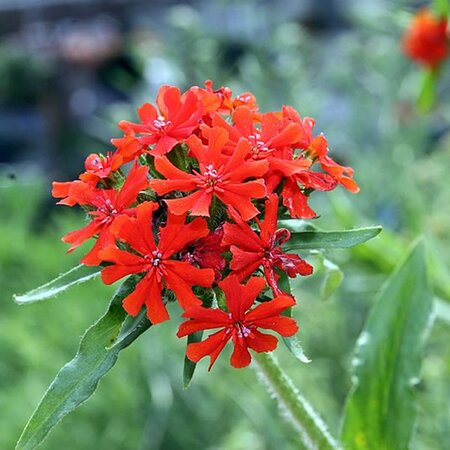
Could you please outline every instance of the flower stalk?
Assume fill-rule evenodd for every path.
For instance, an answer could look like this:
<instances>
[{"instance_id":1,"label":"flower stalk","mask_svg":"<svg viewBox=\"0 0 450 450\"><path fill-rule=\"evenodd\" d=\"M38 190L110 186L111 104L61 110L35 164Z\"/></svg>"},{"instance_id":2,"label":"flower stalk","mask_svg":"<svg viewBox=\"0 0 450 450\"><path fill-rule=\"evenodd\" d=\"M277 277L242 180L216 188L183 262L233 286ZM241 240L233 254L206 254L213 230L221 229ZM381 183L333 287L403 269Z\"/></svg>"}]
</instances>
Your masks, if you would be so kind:
<instances>
[{"instance_id":1,"label":"flower stalk","mask_svg":"<svg viewBox=\"0 0 450 450\"><path fill-rule=\"evenodd\" d=\"M253 357L253 366L257 373L260 380L277 399L280 406L292 423L295 428L299 431L302 442L308 450L336 450L342 448L338 442L332 437L323 421L318 414L312 407L303 397L290 379L280 366L275 356L271 353L255 353Z\"/></svg>"}]
</instances>

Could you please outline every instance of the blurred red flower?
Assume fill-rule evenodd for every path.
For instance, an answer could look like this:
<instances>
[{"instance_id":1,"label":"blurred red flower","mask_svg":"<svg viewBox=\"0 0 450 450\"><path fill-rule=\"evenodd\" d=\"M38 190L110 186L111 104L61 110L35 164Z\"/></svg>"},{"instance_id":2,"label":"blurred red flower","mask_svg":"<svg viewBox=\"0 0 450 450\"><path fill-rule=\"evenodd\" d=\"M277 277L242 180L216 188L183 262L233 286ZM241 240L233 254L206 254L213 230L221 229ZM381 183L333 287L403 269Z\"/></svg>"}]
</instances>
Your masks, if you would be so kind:
<instances>
[{"instance_id":1,"label":"blurred red flower","mask_svg":"<svg viewBox=\"0 0 450 450\"><path fill-rule=\"evenodd\" d=\"M405 54L418 63L435 69L447 56L449 51L449 43L448 22L446 18L438 18L434 16L432 12L427 9L423 9L416 14L404 36L403 41L403 47Z\"/></svg>"}]
</instances>

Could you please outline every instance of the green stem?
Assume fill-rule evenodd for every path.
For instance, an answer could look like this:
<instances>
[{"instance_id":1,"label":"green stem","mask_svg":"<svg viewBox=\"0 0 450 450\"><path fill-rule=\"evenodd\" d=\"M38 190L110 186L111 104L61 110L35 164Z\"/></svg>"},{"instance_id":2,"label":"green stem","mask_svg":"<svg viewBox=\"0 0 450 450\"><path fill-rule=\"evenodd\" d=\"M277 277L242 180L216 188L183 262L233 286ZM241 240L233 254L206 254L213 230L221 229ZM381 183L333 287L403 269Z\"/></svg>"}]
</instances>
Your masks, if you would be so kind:
<instances>
[{"instance_id":1,"label":"green stem","mask_svg":"<svg viewBox=\"0 0 450 450\"><path fill-rule=\"evenodd\" d=\"M295 428L300 432L300 436L306 448L312 450L336 450L341 448L337 441L331 436L324 422L311 406L301 395L290 379L281 368L274 356L270 353L254 353L253 358L259 375L261 380L276 397L280 405L287 413Z\"/></svg>"}]
</instances>

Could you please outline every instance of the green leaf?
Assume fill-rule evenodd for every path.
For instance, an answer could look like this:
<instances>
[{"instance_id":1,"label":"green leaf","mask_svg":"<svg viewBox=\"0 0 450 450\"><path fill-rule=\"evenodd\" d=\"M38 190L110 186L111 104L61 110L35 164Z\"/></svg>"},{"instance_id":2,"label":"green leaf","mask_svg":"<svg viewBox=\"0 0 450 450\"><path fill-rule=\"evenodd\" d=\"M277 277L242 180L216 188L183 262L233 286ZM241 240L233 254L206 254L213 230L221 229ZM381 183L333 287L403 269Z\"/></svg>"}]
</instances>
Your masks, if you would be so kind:
<instances>
[{"instance_id":1,"label":"green leaf","mask_svg":"<svg viewBox=\"0 0 450 450\"><path fill-rule=\"evenodd\" d=\"M296 233L304 231L313 231L318 229L314 225L307 221L299 219L285 219L277 221L278 228L284 228L288 229L292 233Z\"/></svg>"},{"instance_id":2,"label":"green leaf","mask_svg":"<svg viewBox=\"0 0 450 450\"><path fill-rule=\"evenodd\" d=\"M191 381L194 374L195 370L197 364L188 359L186 355L184 360L183 375L183 388L186 389L189 387ZM198 342L202 340L203 335L203 331L199 331L188 335L187 344Z\"/></svg>"},{"instance_id":3,"label":"green leaf","mask_svg":"<svg viewBox=\"0 0 450 450\"><path fill-rule=\"evenodd\" d=\"M415 421L416 409L413 387L418 384L423 346L431 322L432 298L428 284L424 242L419 240L405 260L391 277L380 295L371 312L366 325L357 342L353 364L353 376L354 384L346 405L342 431L342 440L345 448L351 450L408 449Z\"/></svg>"},{"instance_id":4,"label":"green leaf","mask_svg":"<svg viewBox=\"0 0 450 450\"><path fill-rule=\"evenodd\" d=\"M54 297L57 295L73 286L86 282L99 276L102 267L90 267L80 264L47 283L22 295L14 295L14 301L19 304L26 304L44 300Z\"/></svg>"},{"instance_id":5,"label":"green leaf","mask_svg":"<svg viewBox=\"0 0 450 450\"><path fill-rule=\"evenodd\" d=\"M370 227L341 231L301 231L292 234L290 239L283 246L283 251L288 251L306 249L319 249L342 248L352 247L365 242L375 237L381 232L382 228L381 226Z\"/></svg>"},{"instance_id":6,"label":"green leaf","mask_svg":"<svg viewBox=\"0 0 450 450\"><path fill-rule=\"evenodd\" d=\"M421 84L421 88L417 102L417 106L419 110L423 113L430 111L434 104L436 100L436 90L437 70L425 70L423 78Z\"/></svg>"},{"instance_id":7,"label":"green leaf","mask_svg":"<svg viewBox=\"0 0 450 450\"><path fill-rule=\"evenodd\" d=\"M324 277L321 285L320 292L320 296L322 300L327 300L339 287L343 281L344 275L340 268L334 263L328 259L321 253L319 251L318 256L322 267L321 268L324 273Z\"/></svg>"},{"instance_id":8,"label":"green leaf","mask_svg":"<svg viewBox=\"0 0 450 450\"><path fill-rule=\"evenodd\" d=\"M136 282L134 277L130 277L123 283L114 296L106 313L92 326L87 330L81 340L78 352L74 358L62 368L48 389L26 426L17 444L16 449L25 450L30 450L39 446L51 430L63 417L71 412L83 403L94 393L101 378L113 367L117 360L119 352L129 345L150 326L149 322L144 326L138 327L128 331L121 340L119 345L107 349L116 339L120 332L127 315L122 306L122 301L134 288Z\"/></svg>"},{"instance_id":9,"label":"green leaf","mask_svg":"<svg viewBox=\"0 0 450 450\"><path fill-rule=\"evenodd\" d=\"M285 344L291 353L301 362L306 364L311 362L311 361L305 353L301 345L300 341L296 335L289 337L283 337L283 340Z\"/></svg>"},{"instance_id":10,"label":"green leaf","mask_svg":"<svg viewBox=\"0 0 450 450\"><path fill-rule=\"evenodd\" d=\"M139 332L139 330L143 329L142 332L149 328L151 324L147 317L146 309L144 307L136 317L131 316L127 316L123 322L121 329L119 333L110 346L107 347L107 350L113 349L113 348L121 345L131 336Z\"/></svg>"}]
</instances>

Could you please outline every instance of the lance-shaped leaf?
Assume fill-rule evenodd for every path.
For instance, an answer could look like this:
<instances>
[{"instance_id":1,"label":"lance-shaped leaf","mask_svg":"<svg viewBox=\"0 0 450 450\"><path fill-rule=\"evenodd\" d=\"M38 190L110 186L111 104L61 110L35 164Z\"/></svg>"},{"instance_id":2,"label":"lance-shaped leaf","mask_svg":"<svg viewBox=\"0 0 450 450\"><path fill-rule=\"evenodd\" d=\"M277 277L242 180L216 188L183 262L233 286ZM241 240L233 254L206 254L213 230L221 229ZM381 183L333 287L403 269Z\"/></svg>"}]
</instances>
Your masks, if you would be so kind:
<instances>
[{"instance_id":1,"label":"lance-shaped leaf","mask_svg":"<svg viewBox=\"0 0 450 450\"><path fill-rule=\"evenodd\" d=\"M30 450L39 446L51 430L63 417L71 412L87 400L95 391L100 380L114 365L117 360L119 352L129 345L151 325L148 321L146 326L136 327L125 334L119 345L111 347L121 330L124 321L127 315L122 306L122 301L134 288L136 282L134 277L130 277L122 285L114 296L106 313L92 326L87 330L81 340L78 352L72 360L62 368L48 389L24 430L15 449Z\"/></svg>"},{"instance_id":2,"label":"lance-shaped leaf","mask_svg":"<svg viewBox=\"0 0 450 450\"><path fill-rule=\"evenodd\" d=\"M311 249L321 249L344 248L352 247L365 242L375 237L381 232L382 228L381 226L370 227L341 231L302 231L292 233L291 238L283 246L283 250L287 252L292 250Z\"/></svg>"},{"instance_id":3,"label":"lance-shaped leaf","mask_svg":"<svg viewBox=\"0 0 450 450\"><path fill-rule=\"evenodd\" d=\"M284 228L288 229L292 233L296 233L304 231L312 231L317 230L317 227L311 223L301 219L283 219L277 221L278 228Z\"/></svg>"},{"instance_id":4,"label":"lance-shaped leaf","mask_svg":"<svg viewBox=\"0 0 450 450\"><path fill-rule=\"evenodd\" d=\"M80 264L47 283L22 295L14 295L14 301L19 304L26 304L49 299L78 284L86 282L99 276L102 267L90 267Z\"/></svg>"},{"instance_id":5,"label":"lance-shaped leaf","mask_svg":"<svg viewBox=\"0 0 450 450\"><path fill-rule=\"evenodd\" d=\"M191 381L195 371L197 364L185 356L183 370L183 388L186 389L189 387ZM202 340L203 335L203 331L199 331L188 335L187 340L187 344L198 342Z\"/></svg>"},{"instance_id":6,"label":"lance-shaped leaf","mask_svg":"<svg viewBox=\"0 0 450 450\"><path fill-rule=\"evenodd\" d=\"M139 314L135 317L131 316L127 316L123 322L119 333L115 339L111 343L107 348L107 351L115 347L120 346L130 338L130 336L142 334L138 331L145 332L151 325L147 317L146 308L142 308Z\"/></svg>"},{"instance_id":7,"label":"lance-shaped leaf","mask_svg":"<svg viewBox=\"0 0 450 450\"><path fill-rule=\"evenodd\" d=\"M348 399L343 420L342 440L345 448L351 450L408 449L415 422L416 408L413 389L419 378L422 352L425 338L430 324L432 297L428 286L424 243L419 241L399 268L391 277L374 306L364 329L357 343L353 363L353 375L354 385Z\"/></svg>"}]
</instances>

